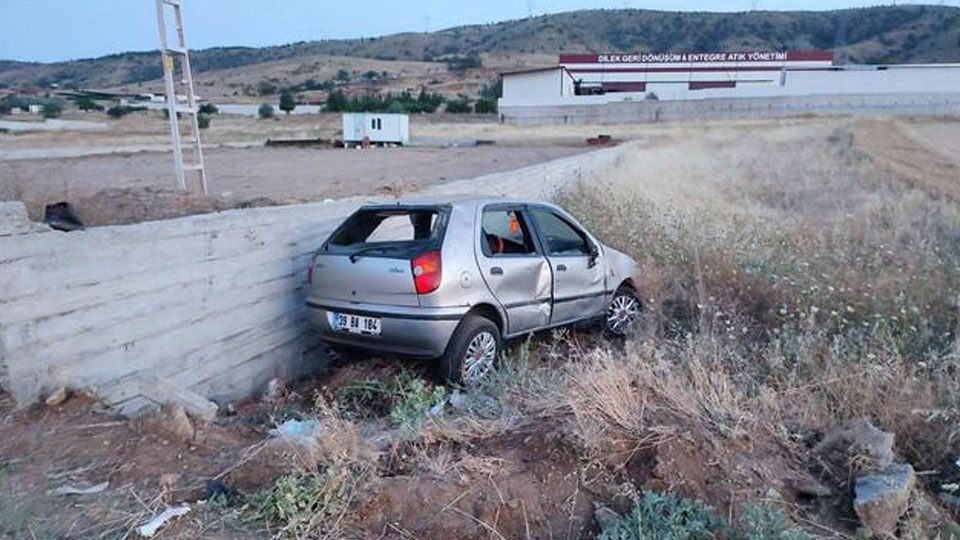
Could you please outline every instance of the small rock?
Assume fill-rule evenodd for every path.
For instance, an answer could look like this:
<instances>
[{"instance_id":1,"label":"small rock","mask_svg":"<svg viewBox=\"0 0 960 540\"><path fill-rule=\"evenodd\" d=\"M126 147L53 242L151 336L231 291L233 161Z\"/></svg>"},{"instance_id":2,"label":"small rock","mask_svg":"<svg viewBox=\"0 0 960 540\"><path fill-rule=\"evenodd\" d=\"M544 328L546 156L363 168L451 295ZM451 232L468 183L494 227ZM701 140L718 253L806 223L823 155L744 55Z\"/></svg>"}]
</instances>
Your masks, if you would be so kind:
<instances>
[{"instance_id":1,"label":"small rock","mask_svg":"<svg viewBox=\"0 0 960 540\"><path fill-rule=\"evenodd\" d=\"M161 408L158 418L158 428L162 431L177 438L179 441L190 441L194 439L196 432L195 427L183 407L177 404L165 404Z\"/></svg>"},{"instance_id":2,"label":"small rock","mask_svg":"<svg viewBox=\"0 0 960 540\"><path fill-rule=\"evenodd\" d=\"M279 378L272 378L267 384L262 397L263 401L267 403L276 403L284 397L285 391L285 386L283 380Z\"/></svg>"},{"instance_id":3,"label":"small rock","mask_svg":"<svg viewBox=\"0 0 960 540\"><path fill-rule=\"evenodd\" d=\"M65 387L61 386L51 393L45 400L46 404L51 407L55 407L61 404L66 401L69 396L69 392Z\"/></svg>"},{"instance_id":4,"label":"small rock","mask_svg":"<svg viewBox=\"0 0 960 540\"><path fill-rule=\"evenodd\" d=\"M832 490L825 486L821 483L809 477L799 478L789 478L788 484L799 494L811 497L829 497L833 495Z\"/></svg>"},{"instance_id":5,"label":"small rock","mask_svg":"<svg viewBox=\"0 0 960 540\"><path fill-rule=\"evenodd\" d=\"M177 473L165 473L160 476L160 485L162 489L167 490L173 489L183 476Z\"/></svg>"},{"instance_id":6,"label":"small rock","mask_svg":"<svg viewBox=\"0 0 960 540\"><path fill-rule=\"evenodd\" d=\"M873 534L879 537L892 536L896 531L899 519L908 509L911 495L916 482L916 477L912 466L908 464L891 464L882 470L864 475L856 479L854 507L856 513L865 527Z\"/></svg>"},{"instance_id":7,"label":"small rock","mask_svg":"<svg viewBox=\"0 0 960 540\"><path fill-rule=\"evenodd\" d=\"M467 394L459 391L460 390L455 390L447 400L454 409L459 411L463 411L468 409L471 402Z\"/></svg>"},{"instance_id":8,"label":"small rock","mask_svg":"<svg viewBox=\"0 0 960 540\"><path fill-rule=\"evenodd\" d=\"M608 507L599 503L594 503L594 517L601 530L608 528L619 521L620 517L617 513Z\"/></svg>"},{"instance_id":9,"label":"small rock","mask_svg":"<svg viewBox=\"0 0 960 540\"><path fill-rule=\"evenodd\" d=\"M814 451L829 458L831 454L841 453L841 459L832 461L848 464L852 463L859 470L881 470L892 464L893 456L894 434L880 430L871 424L869 420L862 418L847 422L826 434L821 442L814 447Z\"/></svg>"}]
</instances>

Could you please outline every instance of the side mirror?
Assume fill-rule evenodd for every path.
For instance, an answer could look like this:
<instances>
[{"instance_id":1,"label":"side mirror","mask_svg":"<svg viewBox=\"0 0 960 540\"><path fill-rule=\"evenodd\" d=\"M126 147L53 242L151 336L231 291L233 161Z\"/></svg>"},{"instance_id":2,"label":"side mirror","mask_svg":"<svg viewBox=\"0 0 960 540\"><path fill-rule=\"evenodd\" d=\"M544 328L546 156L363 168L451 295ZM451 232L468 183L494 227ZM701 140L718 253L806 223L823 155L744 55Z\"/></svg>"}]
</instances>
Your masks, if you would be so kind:
<instances>
[{"instance_id":1,"label":"side mirror","mask_svg":"<svg viewBox=\"0 0 960 540\"><path fill-rule=\"evenodd\" d=\"M588 247L590 254L590 258L587 266L591 268L596 265L597 259L599 257L600 253L599 247L595 244L589 241Z\"/></svg>"}]
</instances>

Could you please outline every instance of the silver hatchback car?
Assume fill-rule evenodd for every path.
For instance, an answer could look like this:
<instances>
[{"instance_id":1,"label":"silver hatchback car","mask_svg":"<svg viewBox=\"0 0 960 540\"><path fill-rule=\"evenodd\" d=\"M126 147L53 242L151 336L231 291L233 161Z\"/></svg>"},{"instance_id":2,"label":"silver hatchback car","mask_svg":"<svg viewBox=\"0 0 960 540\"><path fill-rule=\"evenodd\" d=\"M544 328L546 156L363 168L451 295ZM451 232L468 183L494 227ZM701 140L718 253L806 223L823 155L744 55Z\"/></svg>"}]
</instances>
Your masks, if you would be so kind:
<instances>
[{"instance_id":1,"label":"silver hatchback car","mask_svg":"<svg viewBox=\"0 0 960 540\"><path fill-rule=\"evenodd\" d=\"M438 360L439 375L453 383L471 384L483 378L496 365L504 340L541 330L591 320L603 320L607 333L622 337L639 313L640 303L635 292L639 271L634 259L600 243L569 214L550 203L496 199L473 199L364 205L339 226L309 260L309 309L311 320L328 344Z\"/></svg>"}]
</instances>

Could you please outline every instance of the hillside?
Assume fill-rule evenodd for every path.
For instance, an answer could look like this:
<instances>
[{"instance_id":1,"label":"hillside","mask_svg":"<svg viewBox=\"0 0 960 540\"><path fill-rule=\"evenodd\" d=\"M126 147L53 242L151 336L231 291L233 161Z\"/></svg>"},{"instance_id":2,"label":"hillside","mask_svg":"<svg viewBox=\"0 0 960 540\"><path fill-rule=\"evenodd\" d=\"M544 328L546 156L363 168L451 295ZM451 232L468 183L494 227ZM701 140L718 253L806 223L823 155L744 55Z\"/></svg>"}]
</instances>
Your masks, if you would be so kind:
<instances>
[{"instance_id":1,"label":"hillside","mask_svg":"<svg viewBox=\"0 0 960 540\"><path fill-rule=\"evenodd\" d=\"M960 61L960 8L944 6L886 6L817 12L809 11L777 12L759 11L739 13L685 13L642 10L584 10L489 24L456 27L431 33L403 33L377 38L315 41L259 48L241 47L220 47L196 51L192 57L194 69L200 73L295 59L305 61L321 56L345 56L391 61L431 61L469 54L554 55L562 51L655 51L773 49L834 49L840 63L892 63ZM109 87L158 79L163 74L155 52L128 52L98 58L46 64L0 61L0 84L21 85L57 82L66 86ZM255 83L258 74L251 72L251 82Z\"/></svg>"}]
</instances>

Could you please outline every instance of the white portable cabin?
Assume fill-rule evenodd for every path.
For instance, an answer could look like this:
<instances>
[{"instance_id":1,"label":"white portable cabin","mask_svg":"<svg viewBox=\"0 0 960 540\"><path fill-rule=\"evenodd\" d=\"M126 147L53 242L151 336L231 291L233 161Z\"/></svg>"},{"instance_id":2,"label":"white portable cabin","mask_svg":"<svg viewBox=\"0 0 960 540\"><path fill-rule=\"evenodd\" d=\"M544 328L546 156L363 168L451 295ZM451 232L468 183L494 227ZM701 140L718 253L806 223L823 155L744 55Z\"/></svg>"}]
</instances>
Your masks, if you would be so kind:
<instances>
[{"instance_id":1,"label":"white portable cabin","mask_svg":"<svg viewBox=\"0 0 960 540\"><path fill-rule=\"evenodd\" d=\"M366 113L343 113L342 118L343 139L345 143L361 143L366 136L371 143L407 144L409 140L409 119L407 114Z\"/></svg>"}]
</instances>

